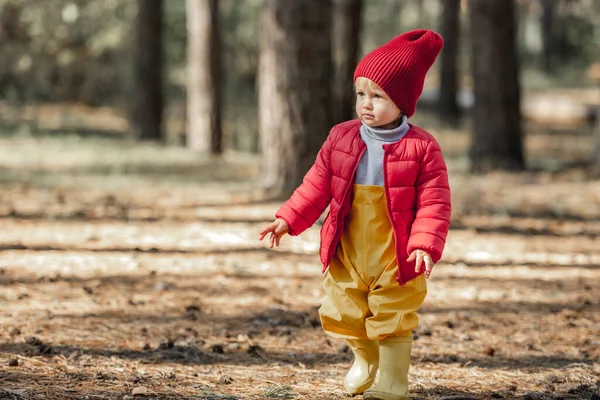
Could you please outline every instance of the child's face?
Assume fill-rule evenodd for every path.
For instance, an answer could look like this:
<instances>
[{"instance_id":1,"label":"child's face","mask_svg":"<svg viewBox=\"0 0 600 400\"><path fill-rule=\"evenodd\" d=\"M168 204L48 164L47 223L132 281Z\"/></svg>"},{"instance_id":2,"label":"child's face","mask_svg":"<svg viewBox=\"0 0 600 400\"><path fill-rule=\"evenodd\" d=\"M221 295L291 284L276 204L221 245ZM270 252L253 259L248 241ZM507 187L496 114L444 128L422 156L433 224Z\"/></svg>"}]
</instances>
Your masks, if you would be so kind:
<instances>
[{"instance_id":1,"label":"child's face","mask_svg":"<svg viewBox=\"0 0 600 400\"><path fill-rule=\"evenodd\" d=\"M400 120L401 112L395 104L383 90L379 86L369 79L362 77L358 77L355 82L356 97L356 111L357 115L362 122L368 126L388 129L393 128L398 126Z\"/></svg>"}]
</instances>

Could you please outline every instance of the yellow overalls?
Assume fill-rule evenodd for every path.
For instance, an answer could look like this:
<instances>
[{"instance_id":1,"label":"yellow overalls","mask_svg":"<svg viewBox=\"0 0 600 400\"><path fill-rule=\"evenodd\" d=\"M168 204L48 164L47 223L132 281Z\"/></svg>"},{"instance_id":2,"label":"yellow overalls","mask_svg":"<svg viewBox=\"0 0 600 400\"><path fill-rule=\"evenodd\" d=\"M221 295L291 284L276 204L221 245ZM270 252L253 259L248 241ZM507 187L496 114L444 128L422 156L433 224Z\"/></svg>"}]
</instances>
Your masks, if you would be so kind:
<instances>
[{"instance_id":1,"label":"yellow overalls","mask_svg":"<svg viewBox=\"0 0 600 400\"><path fill-rule=\"evenodd\" d=\"M388 215L384 187L355 184L353 200L346 227L335 254L324 276L322 285L328 297L319 310L322 326L327 333L335 338L380 340L389 337L412 337L411 331L417 327L418 323L417 311L423 303L427 292L426 281L423 273L401 287L396 280L398 267L396 258L394 234Z\"/></svg>"}]
</instances>

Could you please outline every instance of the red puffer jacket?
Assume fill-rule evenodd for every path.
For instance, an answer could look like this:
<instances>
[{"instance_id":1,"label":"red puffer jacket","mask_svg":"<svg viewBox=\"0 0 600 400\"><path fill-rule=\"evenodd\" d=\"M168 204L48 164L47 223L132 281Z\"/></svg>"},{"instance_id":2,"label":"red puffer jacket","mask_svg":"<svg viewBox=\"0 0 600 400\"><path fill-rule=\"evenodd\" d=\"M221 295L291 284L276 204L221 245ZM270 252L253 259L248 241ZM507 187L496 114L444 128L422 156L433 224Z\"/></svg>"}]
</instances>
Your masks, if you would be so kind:
<instances>
[{"instance_id":1,"label":"red puffer jacket","mask_svg":"<svg viewBox=\"0 0 600 400\"><path fill-rule=\"evenodd\" d=\"M421 249L428 252L436 263L441 258L450 224L451 199L446 166L439 145L429 133L418 127L410 125L410 129L399 142L384 145L384 185L386 194L388 213L394 229L397 256L399 267L397 281L402 285L416 277L414 262L409 263L405 260L414 249ZM321 229L320 257L325 271L330 263L343 232L345 219L350 211L352 190L358 164L366 146L360 137L360 120L352 120L334 126L320 151L314 164L289 200L277 211L276 216L285 220L289 226L289 234L298 235L313 225L330 203L330 211Z\"/></svg>"}]
</instances>

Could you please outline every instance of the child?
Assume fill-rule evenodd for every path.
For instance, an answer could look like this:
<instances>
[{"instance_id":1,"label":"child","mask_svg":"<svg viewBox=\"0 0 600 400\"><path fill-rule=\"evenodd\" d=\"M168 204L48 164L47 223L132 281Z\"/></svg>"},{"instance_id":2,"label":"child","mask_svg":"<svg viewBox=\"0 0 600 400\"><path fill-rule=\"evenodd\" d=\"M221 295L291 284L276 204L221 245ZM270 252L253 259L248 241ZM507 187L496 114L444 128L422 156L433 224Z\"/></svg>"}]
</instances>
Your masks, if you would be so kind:
<instances>
[{"instance_id":1,"label":"child","mask_svg":"<svg viewBox=\"0 0 600 400\"><path fill-rule=\"evenodd\" d=\"M414 112L423 87L425 76L443 46L443 39L436 33L425 29L402 34L364 57L355 69L356 111L359 119L345 122L333 127L314 164L290 199L276 212L276 220L260 233L261 240L270 233L270 247L278 245L283 234L298 235L312 226L329 204L330 211L321 229L321 258L324 268L323 288L328 297L319 311L323 329L331 336L346 339L356 358L344 381L345 389L351 394L364 393L363 399L408 399L408 372L412 342L412 330L417 328L418 318L416 314L426 295L426 280L441 257L450 223L450 193L446 167L439 145L428 132L406 121ZM371 389L379 369L379 381Z\"/></svg>"}]
</instances>

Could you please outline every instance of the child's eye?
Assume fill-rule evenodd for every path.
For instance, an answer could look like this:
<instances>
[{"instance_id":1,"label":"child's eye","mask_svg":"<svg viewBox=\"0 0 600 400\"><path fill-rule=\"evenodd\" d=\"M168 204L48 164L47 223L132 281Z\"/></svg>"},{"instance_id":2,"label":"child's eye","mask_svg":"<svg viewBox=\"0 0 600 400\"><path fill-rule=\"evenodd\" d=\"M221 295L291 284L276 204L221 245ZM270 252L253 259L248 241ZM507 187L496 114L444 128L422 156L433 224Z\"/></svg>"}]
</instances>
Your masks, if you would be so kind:
<instances>
[{"instance_id":1,"label":"child's eye","mask_svg":"<svg viewBox=\"0 0 600 400\"><path fill-rule=\"evenodd\" d=\"M378 94L374 94L374 98L380 99L383 98L382 96Z\"/></svg>"},{"instance_id":2,"label":"child's eye","mask_svg":"<svg viewBox=\"0 0 600 400\"><path fill-rule=\"evenodd\" d=\"M364 94L363 92L357 92L357 96L361 97L365 95Z\"/></svg>"}]
</instances>

